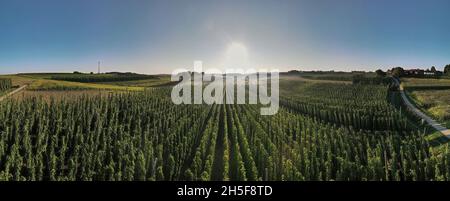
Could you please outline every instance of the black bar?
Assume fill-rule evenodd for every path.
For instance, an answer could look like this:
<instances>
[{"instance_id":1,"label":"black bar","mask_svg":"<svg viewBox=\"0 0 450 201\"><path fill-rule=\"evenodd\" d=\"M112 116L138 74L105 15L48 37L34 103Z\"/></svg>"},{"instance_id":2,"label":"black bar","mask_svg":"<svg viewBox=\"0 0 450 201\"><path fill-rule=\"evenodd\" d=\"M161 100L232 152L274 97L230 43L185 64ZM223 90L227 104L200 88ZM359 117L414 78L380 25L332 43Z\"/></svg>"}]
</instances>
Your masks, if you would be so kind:
<instances>
[{"instance_id":1,"label":"black bar","mask_svg":"<svg viewBox=\"0 0 450 201\"><path fill-rule=\"evenodd\" d=\"M421 198L429 200L432 196L438 196L447 195L450 191L450 186L448 182L0 182L0 192L2 195L9 194L17 198L28 197L35 199L40 198L45 199L54 198L58 199L67 198L83 200L88 198L130 200L153 200L153 198L162 198L169 200L281 200L301 200L322 199L351 199L364 200L369 198L382 200L395 198L402 199L410 198L415 199ZM180 187L186 193L185 189L195 188L197 193L204 193L199 188L212 188L208 197L204 194L199 195L179 195ZM271 190L271 194L253 195L248 190L252 186L270 186ZM232 193L227 195L221 195L224 189L223 185L228 188L243 189L247 186L247 190L244 195L237 195Z\"/></svg>"}]
</instances>

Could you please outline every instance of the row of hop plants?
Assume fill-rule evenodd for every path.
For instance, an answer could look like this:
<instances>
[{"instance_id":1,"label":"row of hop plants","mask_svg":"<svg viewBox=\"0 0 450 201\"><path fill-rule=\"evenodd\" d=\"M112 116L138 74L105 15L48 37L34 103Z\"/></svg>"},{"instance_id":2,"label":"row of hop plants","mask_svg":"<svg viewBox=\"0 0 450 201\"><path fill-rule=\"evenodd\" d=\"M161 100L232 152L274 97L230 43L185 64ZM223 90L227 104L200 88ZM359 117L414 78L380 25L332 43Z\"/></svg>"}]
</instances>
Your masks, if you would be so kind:
<instances>
[{"instance_id":1,"label":"row of hop plants","mask_svg":"<svg viewBox=\"0 0 450 201\"><path fill-rule=\"evenodd\" d=\"M11 79L7 78L0 78L0 92L8 90L11 88L12 88L12 83Z\"/></svg>"}]
</instances>

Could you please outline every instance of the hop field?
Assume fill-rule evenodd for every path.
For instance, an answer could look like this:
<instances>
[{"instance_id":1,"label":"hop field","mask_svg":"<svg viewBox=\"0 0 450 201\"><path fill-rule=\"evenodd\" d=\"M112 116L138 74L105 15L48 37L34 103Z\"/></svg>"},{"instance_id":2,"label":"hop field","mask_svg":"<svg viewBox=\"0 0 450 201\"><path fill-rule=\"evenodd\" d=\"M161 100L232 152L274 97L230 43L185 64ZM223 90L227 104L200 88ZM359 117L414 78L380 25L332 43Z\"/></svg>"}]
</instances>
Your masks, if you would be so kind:
<instances>
[{"instance_id":1,"label":"hop field","mask_svg":"<svg viewBox=\"0 0 450 201\"><path fill-rule=\"evenodd\" d=\"M421 128L415 127L412 120L401 111L396 103L396 97L389 92L389 87L382 85L358 85L331 83L309 83L304 86L297 82L295 87L284 85L292 82L282 82L281 108L277 114L272 116L260 116L260 105L174 105L170 98L171 87L156 88L136 93L119 93L95 96L82 96L47 101L37 98L26 98L19 100L10 100L0 103L0 180L202 180L347 180L450 180L448 144L441 152L432 148ZM285 88L290 89L290 95L283 92Z\"/></svg>"}]
</instances>

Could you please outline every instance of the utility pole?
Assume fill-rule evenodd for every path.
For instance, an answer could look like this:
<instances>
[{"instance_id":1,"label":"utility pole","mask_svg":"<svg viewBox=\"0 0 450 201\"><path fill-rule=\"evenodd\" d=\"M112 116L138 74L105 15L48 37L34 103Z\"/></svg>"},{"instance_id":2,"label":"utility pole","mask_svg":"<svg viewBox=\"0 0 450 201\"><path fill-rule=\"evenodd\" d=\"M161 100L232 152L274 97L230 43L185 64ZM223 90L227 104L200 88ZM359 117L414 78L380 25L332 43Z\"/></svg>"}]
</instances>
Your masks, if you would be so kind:
<instances>
[{"instance_id":1,"label":"utility pole","mask_svg":"<svg viewBox=\"0 0 450 201\"><path fill-rule=\"evenodd\" d=\"M101 70L100 68L101 64L100 60L99 62L98 60L98 74L100 74Z\"/></svg>"}]
</instances>

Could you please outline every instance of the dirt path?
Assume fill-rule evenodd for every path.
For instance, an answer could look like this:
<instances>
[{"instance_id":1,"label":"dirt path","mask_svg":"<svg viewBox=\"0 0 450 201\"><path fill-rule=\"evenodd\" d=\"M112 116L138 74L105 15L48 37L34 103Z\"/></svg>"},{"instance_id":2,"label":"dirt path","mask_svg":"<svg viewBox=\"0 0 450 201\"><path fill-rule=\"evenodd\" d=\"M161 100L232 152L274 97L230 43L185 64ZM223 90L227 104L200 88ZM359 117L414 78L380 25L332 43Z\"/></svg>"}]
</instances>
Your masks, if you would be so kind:
<instances>
[{"instance_id":1,"label":"dirt path","mask_svg":"<svg viewBox=\"0 0 450 201\"><path fill-rule=\"evenodd\" d=\"M445 136L450 139L450 129L447 128L442 125L424 113L414 106L409 100L406 95L404 91L403 86L401 86L398 80L394 78L393 78L397 85L399 86L400 92L402 99L408 108L409 109L422 119L423 119L431 126L435 129L440 132Z\"/></svg>"},{"instance_id":2,"label":"dirt path","mask_svg":"<svg viewBox=\"0 0 450 201\"><path fill-rule=\"evenodd\" d=\"M0 101L2 101L7 98L21 91L27 87L29 85L24 85L7 94L1 97L0 96Z\"/></svg>"}]
</instances>

